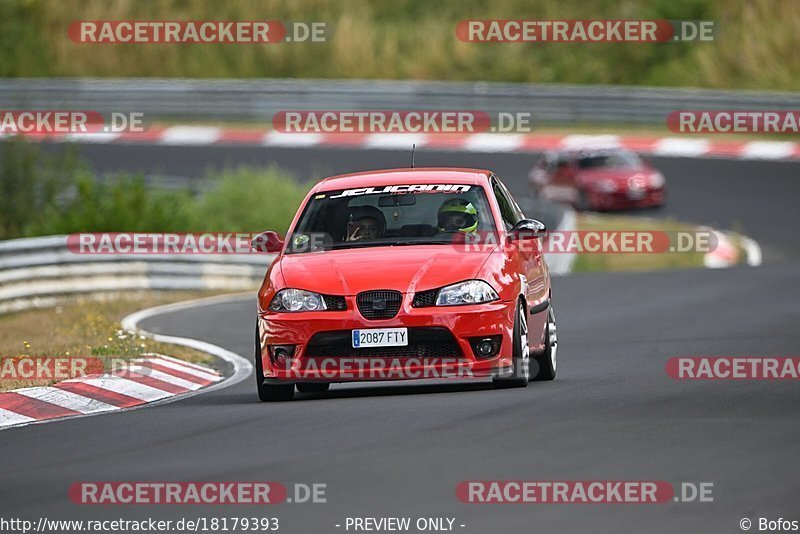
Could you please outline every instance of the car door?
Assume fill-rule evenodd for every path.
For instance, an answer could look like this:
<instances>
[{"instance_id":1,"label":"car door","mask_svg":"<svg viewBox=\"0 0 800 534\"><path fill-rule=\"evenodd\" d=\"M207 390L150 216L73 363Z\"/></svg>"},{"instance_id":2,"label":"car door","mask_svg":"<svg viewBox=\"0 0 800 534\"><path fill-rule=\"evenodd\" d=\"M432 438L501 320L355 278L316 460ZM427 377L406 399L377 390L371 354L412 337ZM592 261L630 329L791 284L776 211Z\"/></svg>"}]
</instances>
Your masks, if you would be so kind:
<instances>
[{"instance_id":1,"label":"car door","mask_svg":"<svg viewBox=\"0 0 800 534\"><path fill-rule=\"evenodd\" d=\"M530 344L535 347L541 344L544 340L538 338L538 333L543 335L546 318L546 313L530 314L532 307L547 300L549 296L550 286L549 272L544 256L541 239L533 239L521 242L515 247L508 247L508 253L516 257L510 258L512 263L517 266L519 276L524 277L523 284L523 289L528 305L528 320ZM513 197L498 177L492 176L492 187L506 228L510 229L515 224L526 217Z\"/></svg>"}]
</instances>

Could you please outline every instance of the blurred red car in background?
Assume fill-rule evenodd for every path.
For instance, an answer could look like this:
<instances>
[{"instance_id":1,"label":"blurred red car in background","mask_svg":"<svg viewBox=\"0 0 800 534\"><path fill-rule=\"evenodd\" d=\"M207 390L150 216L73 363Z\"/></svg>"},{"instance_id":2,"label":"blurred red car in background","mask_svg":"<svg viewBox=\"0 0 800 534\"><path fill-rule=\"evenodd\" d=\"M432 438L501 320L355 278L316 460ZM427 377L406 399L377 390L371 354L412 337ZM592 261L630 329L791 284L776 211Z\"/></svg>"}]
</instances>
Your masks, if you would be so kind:
<instances>
[{"instance_id":1,"label":"blurred red car in background","mask_svg":"<svg viewBox=\"0 0 800 534\"><path fill-rule=\"evenodd\" d=\"M547 200L572 204L576 209L600 211L662 206L665 201L665 181L662 174L633 152L617 148L556 151L544 154L530 172L529 179L533 196Z\"/></svg>"}]
</instances>

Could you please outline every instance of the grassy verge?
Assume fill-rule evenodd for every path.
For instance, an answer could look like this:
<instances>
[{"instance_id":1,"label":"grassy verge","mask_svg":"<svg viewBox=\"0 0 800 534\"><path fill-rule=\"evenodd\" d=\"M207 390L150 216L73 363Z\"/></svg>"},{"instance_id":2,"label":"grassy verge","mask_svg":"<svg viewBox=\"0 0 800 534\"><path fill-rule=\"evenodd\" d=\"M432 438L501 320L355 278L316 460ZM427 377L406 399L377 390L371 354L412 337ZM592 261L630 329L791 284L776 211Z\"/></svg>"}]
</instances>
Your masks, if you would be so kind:
<instances>
[{"instance_id":1,"label":"grassy verge","mask_svg":"<svg viewBox=\"0 0 800 534\"><path fill-rule=\"evenodd\" d=\"M211 292L136 292L97 298L79 298L54 308L31 310L0 316L0 359L27 356L34 358L93 357L108 361L112 359L132 359L151 352L166 354L189 361L213 366L215 361L212 356L189 348L155 342L121 329L120 322L123 317L138 310L158 305L211 295ZM32 386L50 385L53 381L11 380L0 380L0 391Z\"/></svg>"},{"instance_id":2,"label":"grassy verge","mask_svg":"<svg viewBox=\"0 0 800 534\"><path fill-rule=\"evenodd\" d=\"M687 268L702 268L704 264L704 252L665 252L661 253L580 253L573 264L573 272L624 271L646 271ZM577 218L577 231L621 231L640 232L647 231L672 233L683 232L692 233L699 229L695 226L670 219L655 219L613 215L579 214ZM741 241L732 237L731 241L738 250L739 263L744 257Z\"/></svg>"}]
</instances>

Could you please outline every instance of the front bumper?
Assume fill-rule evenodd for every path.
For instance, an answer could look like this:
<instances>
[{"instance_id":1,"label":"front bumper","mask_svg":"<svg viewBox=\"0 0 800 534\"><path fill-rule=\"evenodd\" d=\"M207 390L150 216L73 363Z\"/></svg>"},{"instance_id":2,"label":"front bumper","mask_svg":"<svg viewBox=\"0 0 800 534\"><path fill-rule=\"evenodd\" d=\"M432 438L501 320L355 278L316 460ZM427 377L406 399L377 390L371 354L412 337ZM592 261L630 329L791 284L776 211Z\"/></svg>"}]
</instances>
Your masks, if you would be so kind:
<instances>
[{"instance_id":1,"label":"front bumper","mask_svg":"<svg viewBox=\"0 0 800 534\"><path fill-rule=\"evenodd\" d=\"M262 362L265 381L276 383L315 381L333 382L487 377L511 366L513 325L517 301L498 301L477 305L415 308L411 306L411 295L403 295L403 303L397 315L393 319L368 320L360 315L354 297L346 297L348 310L292 313L265 312L258 316ZM416 356L413 350L398 352L389 347L384 356L379 349L369 349L369 356L359 356L359 349L348 348L341 353L310 351L309 341L318 333L338 333L355 329L386 328L405 327L409 329L409 339L413 329L446 330L454 339L457 353L451 355L438 349L434 354L421 350ZM475 357L469 338L499 336L500 344L498 354L486 359ZM289 364L282 366L273 364L269 350L270 345L295 345L294 357Z\"/></svg>"},{"instance_id":2,"label":"front bumper","mask_svg":"<svg viewBox=\"0 0 800 534\"><path fill-rule=\"evenodd\" d=\"M630 191L626 190L609 192L590 191L588 195L591 208L597 210L616 210L647 207L655 207L663 205L665 200L665 192L664 188L647 188L640 191Z\"/></svg>"}]
</instances>

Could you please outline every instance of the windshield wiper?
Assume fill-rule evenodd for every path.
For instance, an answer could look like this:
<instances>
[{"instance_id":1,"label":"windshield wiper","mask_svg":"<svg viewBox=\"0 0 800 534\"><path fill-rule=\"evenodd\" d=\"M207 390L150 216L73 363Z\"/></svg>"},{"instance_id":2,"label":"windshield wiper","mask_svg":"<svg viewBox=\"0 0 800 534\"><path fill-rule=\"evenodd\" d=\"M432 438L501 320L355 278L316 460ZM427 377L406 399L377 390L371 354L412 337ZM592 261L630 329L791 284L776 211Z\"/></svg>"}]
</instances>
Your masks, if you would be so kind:
<instances>
[{"instance_id":1,"label":"windshield wiper","mask_svg":"<svg viewBox=\"0 0 800 534\"><path fill-rule=\"evenodd\" d=\"M453 241L449 240L433 240L415 241L410 240L406 241L396 241L391 243L391 246L400 246L423 245L446 245L453 244Z\"/></svg>"},{"instance_id":2,"label":"windshield wiper","mask_svg":"<svg viewBox=\"0 0 800 534\"><path fill-rule=\"evenodd\" d=\"M404 241L359 242L358 241L334 243L328 248L333 249L362 248L385 246L401 246L424 245L448 245L453 243L449 240L426 240L422 241L412 240L406 240Z\"/></svg>"},{"instance_id":3,"label":"windshield wiper","mask_svg":"<svg viewBox=\"0 0 800 534\"><path fill-rule=\"evenodd\" d=\"M347 242L341 242L330 245L330 249L362 248L382 246L387 246L392 243L376 242L369 242L349 241Z\"/></svg>"}]
</instances>

